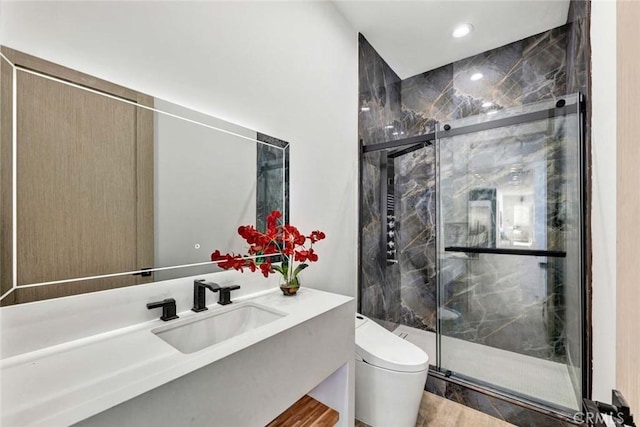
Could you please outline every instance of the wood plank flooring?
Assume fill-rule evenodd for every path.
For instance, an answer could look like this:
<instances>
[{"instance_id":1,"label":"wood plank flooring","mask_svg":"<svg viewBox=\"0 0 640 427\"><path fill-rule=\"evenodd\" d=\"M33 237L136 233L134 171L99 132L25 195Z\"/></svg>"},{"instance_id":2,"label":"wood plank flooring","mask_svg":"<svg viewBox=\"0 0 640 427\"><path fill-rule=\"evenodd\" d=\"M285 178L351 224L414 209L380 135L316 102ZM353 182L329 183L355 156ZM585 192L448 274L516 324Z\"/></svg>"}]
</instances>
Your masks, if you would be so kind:
<instances>
[{"instance_id":1,"label":"wood plank flooring","mask_svg":"<svg viewBox=\"0 0 640 427\"><path fill-rule=\"evenodd\" d=\"M266 426L269 427L327 427L334 426L339 419L339 413L309 396L305 395L287 410Z\"/></svg>"},{"instance_id":2,"label":"wood plank flooring","mask_svg":"<svg viewBox=\"0 0 640 427\"><path fill-rule=\"evenodd\" d=\"M416 425L416 427L507 427L514 425L486 414L428 392L424 392ZM368 425L357 420L354 427L369 427Z\"/></svg>"}]
</instances>

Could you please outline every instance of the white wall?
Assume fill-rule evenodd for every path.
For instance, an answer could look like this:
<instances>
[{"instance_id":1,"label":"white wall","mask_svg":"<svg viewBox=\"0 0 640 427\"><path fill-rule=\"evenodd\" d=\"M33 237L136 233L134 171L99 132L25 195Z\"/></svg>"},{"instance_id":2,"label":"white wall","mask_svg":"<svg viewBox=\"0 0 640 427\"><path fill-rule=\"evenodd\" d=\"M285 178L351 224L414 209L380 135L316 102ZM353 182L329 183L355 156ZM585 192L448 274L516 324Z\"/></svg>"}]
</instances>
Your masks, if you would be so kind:
<instances>
[{"instance_id":1,"label":"white wall","mask_svg":"<svg viewBox=\"0 0 640 427\"><path fill-rule=\"evenodd\" d=\"M329 2L38 2L3 2L0 20L0 42L8 46L273 136L291 142L291 222L305 232L321 228L328 238L317 245L320 261L305 271L301 278L304 285L354 296L356 292L357 263L357 34Z\"/></svg>"},{"instance_id":2,"label":"white wall","mask_svg":"<svg viewBox=\"0 0 640 427\"><path fill-rule=\"evenodd\" d=\"M593 282L592 312L593 332L593 399L610 403L612 389L615 388L616 340L616 164L616 8L614 0L594 0L591 5L592 9L591 24L592 70L592 194L592 218L591 227L593 242L592 266Z\"/></svg>"}]
</instances>

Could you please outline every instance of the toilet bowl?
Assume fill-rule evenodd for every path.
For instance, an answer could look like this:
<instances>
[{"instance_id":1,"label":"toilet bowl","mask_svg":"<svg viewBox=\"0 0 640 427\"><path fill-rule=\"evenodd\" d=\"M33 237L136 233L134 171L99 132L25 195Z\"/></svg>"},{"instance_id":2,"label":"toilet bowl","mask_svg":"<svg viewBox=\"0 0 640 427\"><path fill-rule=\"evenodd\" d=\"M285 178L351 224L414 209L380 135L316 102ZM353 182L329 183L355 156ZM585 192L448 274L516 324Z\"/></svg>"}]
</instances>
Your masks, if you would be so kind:
<instances>
[{"instance_id":1,"label":"toilet bowl","mask_svg":"<svg viewBox=\"0 0 640 427\"><path fill-rule=\"evenodd\" d=\"M415 427L421 400L428 373L428 355L415 345L401 338L364 316L356 314L356 328L355 332L356 350L355 395L356 393L355 414L357 419L373 427Z\"/></svg>"}]
</instances>

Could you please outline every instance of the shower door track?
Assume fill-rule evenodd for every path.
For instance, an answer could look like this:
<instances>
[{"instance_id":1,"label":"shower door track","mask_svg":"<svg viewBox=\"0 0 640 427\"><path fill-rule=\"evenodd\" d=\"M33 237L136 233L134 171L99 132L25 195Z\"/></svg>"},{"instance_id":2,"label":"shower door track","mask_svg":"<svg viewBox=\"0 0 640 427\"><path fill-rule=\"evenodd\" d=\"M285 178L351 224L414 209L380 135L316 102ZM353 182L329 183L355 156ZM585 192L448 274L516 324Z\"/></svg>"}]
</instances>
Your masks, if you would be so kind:
<instances>
[{"instance_id":1,"label":"shower door track","mask_svg":"<svg viewBox=\"0 0 640 427\"><path fill-rule=\"evenodd\" d=\"M450 137L483 131L526 123L529 122L538 121L580 112L580 102L566 106L564 100L560 100L556 103L556 107L512 116L469 125L454 129L451 128L447 130L448 124L443 125L444 129L437 132L437 138L443 138Z\"/></svg>"},{"instance_id":2,"label":"shower door track","mask_svg":"<svg viewBox=\"0 0 640 427\"><path fill-rule=\"evenodd\" d=\"M574 113L581 112L581 102L576 104L566 105L562 104L562 106L513 116L465 126L456 129L444 130L438 131L438 137L450 137L497 128L542 120ZM436 138L436 132L432 132L423 135L368 145L362 145L361 149L362 153L372 152L399 147L411 144L422 144L431 145Z\"/></svg>"}]
</instances>

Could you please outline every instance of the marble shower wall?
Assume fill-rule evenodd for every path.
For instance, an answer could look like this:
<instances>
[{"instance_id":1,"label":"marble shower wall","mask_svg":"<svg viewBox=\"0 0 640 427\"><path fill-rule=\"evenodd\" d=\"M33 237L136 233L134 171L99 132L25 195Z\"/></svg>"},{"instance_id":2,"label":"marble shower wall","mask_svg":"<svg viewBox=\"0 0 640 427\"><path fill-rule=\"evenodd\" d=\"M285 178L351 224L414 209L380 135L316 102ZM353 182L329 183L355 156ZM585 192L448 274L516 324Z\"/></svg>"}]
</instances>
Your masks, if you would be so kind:
<instances>
[{"instance_id":1,"label":"marble shower wall","mask_svg":"<svg viewBox=\"0 0 640 427\"><path fill-rule=\"evenodd\" d=\"M268 144L256 144L257 148L256 156L257 160L256 201L256 226L258 230L266 230L266 216L274 210L279 210L284 216L284 224L289 222L289 144L283 140L258 132L257 140ZM285 192L283 201L283 187Z\"/></svg>"},{"instance_id":2,"label":"marble shower wall","mask_svg":"<svg viewBox=\"0 0 640 427\"><path fill-rule=\"evenodd\" d=\"M362 157L361 226L361 286L359 298L361 309L366 315L384 321L399 322L401 309L400 290L401 281L399 266L395 264L387 266L385 248L382 243L386 212L382 209L381 188L381 171L386 167L386 153L378 152L364 153ZM359 138L363 145L375 144L397 138L393 134L393 127L399 123L401 106L400 100L401 82L397 75L377 53L361 34L359 40Z\"/></svg>"},{"instance_id":3,"label":"marble shower wall","mask_svg":"<svg viewBox=\"0 0 640 427\"><path fill-rule=\"evenodd\" d=\"M358 123L359 129L359 138L365 145L377 143L399 138L403 136L393 134L401 119L401 80L397 75L379 55L363 36L359 34L359 106L360 110Z\"/></svg>"},{"instance_id":4,"label":"marble shower wall","mask_svg":"<svg viewBox=\"0 0 640 427\"><path fill-rule=\"evenodd\" d=\"M446 122L487 112L492 109L500 110L549 99L579 90L586 92L588 71L586 67L588 32L587 13L577 13L584 10L584 2L572 6L574 19L566 25L551 30L406 79L400 80L361 34L359 47L360 73L359 137L362 146L431 133L438 122ZM390 328L399 323L431 331L436 329L435 162L432 146L393 159L394 166L398 260L391 265L386 262L383 235L386 231L384 213L385 193L380 188L390 153L368 152L363 155L362 193L361 198L362 223L360 308L364 314L382 321ZM527 336L527 328L515 331L507 326L491 335L493 342L508 343L510 348L537 348L533 343L518 342L518 337ZM526 318L516 322L514 315L505 317L503 323L526 324ZM485 78L473 82L468 78L475 72L482 72ZM531 352L541 356L539 349Z\"/></svg>"},{"instance_id":5,"label":"marble shower wall","mask_svg":"<svg viewBox=\"0 0 640 427\"><path fill-rule=\"evenodd\" d=\"M568 26L566 25L538 35L506 45L409 78L402 81L402 121L408 136L420 135L434 131L436 121L445 122L485 113L491 110L501 110L555 97L567 93L566 75ZM471 81L470 76L479 72L483 74L482 80ZM483 107L484 103L491 103L491 106Z\"/></svg>"}]
</instances>

